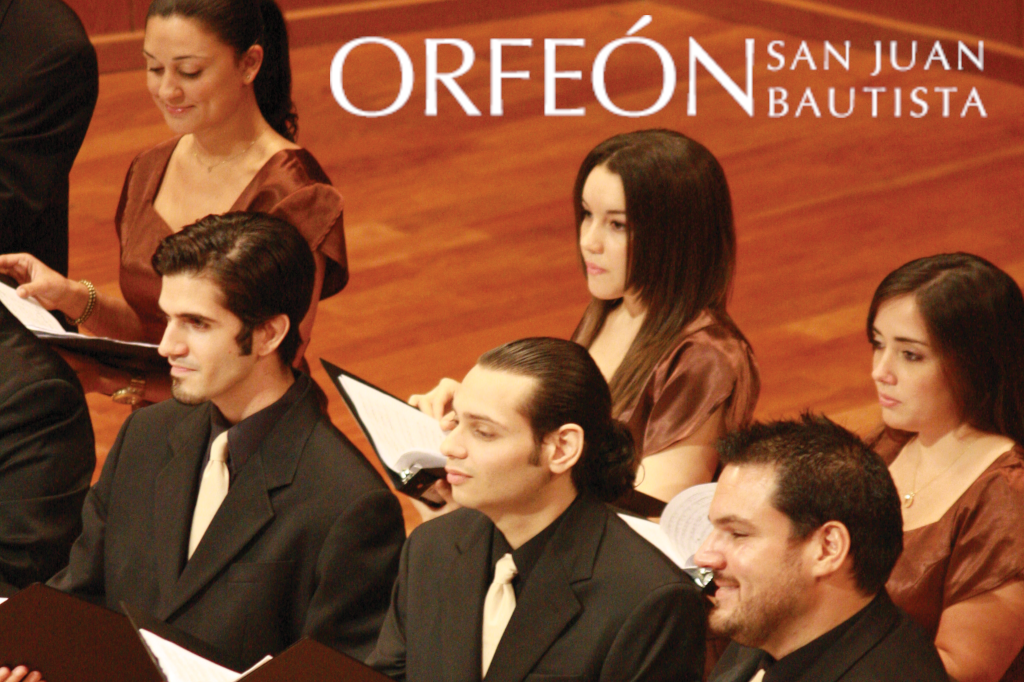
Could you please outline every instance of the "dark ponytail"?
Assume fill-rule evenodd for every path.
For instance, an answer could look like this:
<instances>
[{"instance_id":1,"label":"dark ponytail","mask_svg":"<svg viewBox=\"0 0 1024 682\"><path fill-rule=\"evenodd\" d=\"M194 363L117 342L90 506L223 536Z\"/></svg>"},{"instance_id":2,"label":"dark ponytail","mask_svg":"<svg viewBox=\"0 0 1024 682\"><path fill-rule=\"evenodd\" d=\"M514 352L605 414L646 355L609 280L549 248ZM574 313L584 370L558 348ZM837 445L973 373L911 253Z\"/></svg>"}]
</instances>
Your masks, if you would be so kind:
<instances>
[{"instance_id":1,"label":"dark ponytail","mask_svg":"<svg viewBox=\"0 0 1024 682\"><path fill-rule=\"evenodd\" d=\"M286 23L280 9L273 0L153 0L147 14L147 20L154 16L168 17L176 15L196 19L223 42L233 48L239 57L252 46L259 44L264 50L263 61L254 83L254 91L260 112L274 130L290 141L294 141L297 131L297 113L291 97L291 71Z\"/></svg>"},{"instance_id":2,"label":"dark ponytail","mask_svg":"<svg viewBox=\"0 0 1024 682\"><path fill-rule=\"evenodd\" d=\"M637 464L633 437L624 424L616 420L612 420L606 433L597 438L589 438L592 451L586 453L572 470L573 481L578 490L586 490L603 501L610 502L617 500L634 488Z\"/></svg>"},{"instance_id":3,"label":"dark ponytail","mask_svg":"<svg viewBox=\"0 0 1024 682\"><path fill-rule=\"evenodd\" d=\"M262 114L274 130L294 143L297 132L297 112L291 97L291 74L288 37L286 23L282 13L274 0L260 0L260 7L263 23L263 36L259 44L264 48L263 64L254 82L255 95Z\"/></svg>"},{"instance_id":4,"label":"dark ponytail","mask_svg":"<svg viewBox=\"0 0 1024 682\"><path fill-rule=\"evenodd\" d=\"M537 379L537 384L528 402L520 408L530 423L537 444L565 424L576 424L582 428L584 435L583 452L571 472L572 481L579 492L588 493L610 503L632 489L638 463L631 434L622 423L611 417L611 397L607 383L586 349L574 342L551 338L529 338L512 342L485 353L477 363L482 368L507 372Z\"/></svg>"}]
</instances>

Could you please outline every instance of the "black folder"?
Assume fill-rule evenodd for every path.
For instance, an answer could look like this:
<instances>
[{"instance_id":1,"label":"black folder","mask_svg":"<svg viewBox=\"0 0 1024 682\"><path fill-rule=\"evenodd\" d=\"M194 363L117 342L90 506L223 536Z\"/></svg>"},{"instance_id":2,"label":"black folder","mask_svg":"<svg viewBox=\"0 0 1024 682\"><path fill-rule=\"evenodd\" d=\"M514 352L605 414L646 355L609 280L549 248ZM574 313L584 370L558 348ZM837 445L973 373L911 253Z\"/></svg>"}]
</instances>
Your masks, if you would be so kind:
<instances>
[{"instance_id":1,"label":"black folder","mask_svg":"<svg viewBox=\"0 0 1024 682\"><path fill-rule=\"evenodd\" d=\"M345 376L387 394L396 401L411 409L415 409L403 401L371 383L344 370L321 358L321 363L366 437L390 479L395 489L411 497L419 499L429 506L436 508L443 506L443 502L421 497L435 482L445 476L444 468L424 468L412 473L396 472L381 457L373 437L341 382L340 377Z\"/></svg>"},{"instance_id":2,"label":"black folder","mask_svg":"<svg viewBox=\"0 0 1024 682\"><path fill-rule=\"evenodd\" d=\"M97 682L111 680L130 680L134 682L163 682L164 678L150 658L135 629L125 616L36 583L21 591L0 606L0 665L10 667L21 665L43 672L46 682Z\"/></svg>"},{"instance_id":3,"label":"black folder","mask_svg":"<svg viewBox=\"0 0 1024 682\"><path fill-rule=\"evenodd\" d=\"M42 672L47 682L107 682L112 679L129 682L167 682L139 634L137 625L230 669L239 670L235 663L208 645L132 607L126 607L132 618L36 583L0 604L0 667L22 665ZM318 682L335 679L356 682L388 682L389 678L358 661L306 637L242 678L238 682Z\"/></svg>"},{"instance_id":4,"label":"black folder","mask_svg":"<svg viewBox=\"0 0 1024 682\"><path fill-rule=\"evenodd\" d=\"M49 346L87 356L107 366L135 372L170 372L167 359L159 355L157 345L128 342L114 339L76 334L65 335L34 329L27 329ZM0 316L9 315L17 320L20 325L24 326L15 314L0 301ZM16 288L17 282L9 277L0 275L0 282Z\"/></svg>"}]
</instances>

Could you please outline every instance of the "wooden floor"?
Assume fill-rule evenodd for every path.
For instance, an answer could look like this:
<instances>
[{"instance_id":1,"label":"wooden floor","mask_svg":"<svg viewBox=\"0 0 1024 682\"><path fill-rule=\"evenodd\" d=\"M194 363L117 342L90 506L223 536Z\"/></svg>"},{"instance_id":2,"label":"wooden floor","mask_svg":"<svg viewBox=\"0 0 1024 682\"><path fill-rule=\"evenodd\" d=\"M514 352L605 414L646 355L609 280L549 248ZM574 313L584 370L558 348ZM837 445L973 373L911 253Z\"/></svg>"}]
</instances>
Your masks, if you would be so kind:
<instances>
[{"instance_id":1,"label":"wooden floor","mask_svg":"<svg viewBox=\"0 0 1024 682\"><path fill-rule=\"evenodd\" d=\"M878 421L863 325L870 294L886 272L914 257L956 249L979 253L1024 282L1024 88L939 68L870 77L874 55L854 50L850 69L823 69L821 42L807 42L817 69L803 61L790 70L800 38L727 23L654 2L634 2L393 36L413 58L417 76L413 97L401 111L385 118L360 118L344 112L330 95L328 66L340 43L297 49L292 54L301 143L315 155L344 195L351 282L343 292L320 305L309 356L316 379L332 393L317 358L324 357L402 396L430 388L442 376L461 377L481 352L517 336L570 334L588 299L576 253L570 196L576 169L589 148L617 132L646 127L676 128L707 144L725 166L733 194L739 243L738 271L730 311L753 345L762 369L761 417L792 415L806 408L824 411L858 430L868 430ZM71 177L71 275L91 278L104 292L117 293L117 246L112 221L125 171L134 155L170 135L145 90L143 72L103 75L96 115ZM559 80L559 107L586 106L585 117L543 117L544 38L586 38L586 48L560 48L557 69L588 72L600 48L623 35L645 13L654 21L638 34L661 42L675 56L680 82L672 102L655 116L635 119L608 114L595 99L588 81ZM470 119L442 88L439 117L424 116L424 39L461 38L474 46L478 62L460 82L484 115ZM686 116L688 37L693 36L739 83L743 83L743 40L755 39L755 115L750 118L702 68L698 74L698 115ZM607 70L608 91L618 106L636 111L652 105L661 89L661 67L650 49L634 46L615 52ZM399 69L387 50L368 47L353 53L345 68L345 91L366 110L386 107L398 91ZM503 117L489 117L489 48L491 38L533 38L534 48L506 48L505 70L530 70L531 80L505 80ZM99 455L104 456L127 412L105 398L90 397ZM330 411L335 422L367 453L368 447L340 399L332 396ZM784 87L789 93L790 116L772 119L768 110L768 87ZM828 88L838 89L837 109L845 109L850 87L858 89L854 114L842 120L828 114ZM785 41L786 69L769 72L766 46L772 39ZM912 119L909 91L928 87L929 115ZM976 87L988 116L959 116L971 88ZM808 86L824 114L818 120L807 107L797 119L792 112ZM953 87L949 118L941 116L942 99L934 87ZM885 87L874 118L866 87ZM903 91L902 117L893 117L893 93L897 86ZM441 70L454 69L456 51L442 52ZM408 525L418 523L417 513L406 504Z\"/></svg>"}]
</instances>

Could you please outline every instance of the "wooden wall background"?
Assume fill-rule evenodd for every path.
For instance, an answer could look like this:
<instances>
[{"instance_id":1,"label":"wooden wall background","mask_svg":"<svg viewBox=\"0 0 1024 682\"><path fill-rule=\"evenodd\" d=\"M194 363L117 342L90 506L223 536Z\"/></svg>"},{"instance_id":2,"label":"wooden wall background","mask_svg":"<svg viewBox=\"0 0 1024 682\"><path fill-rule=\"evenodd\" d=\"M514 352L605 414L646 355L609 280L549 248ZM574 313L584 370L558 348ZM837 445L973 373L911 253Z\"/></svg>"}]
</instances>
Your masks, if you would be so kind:
<instances>
[{"instance_id":1,"label":"wooden wall background","mask_svg":"<svg viewBox=\"0 0 1024 682\"><path fill-rule=\"evenodd\" d=\"M676 128L705 143L723 163L733 192L740 256L731 312L754 346L764 378L758 417L793 415L806 408L824 411L856 429L869 431L879 420L863 323L872 290L887 272L913 257L964 249L983 255L1024 282L1024 87L983 74L932 70L870 77L872 53L854 48L850 71L799 68L770 73L760 52L755 70L756 112L750 118L703 69L699 71L697 116L686 115L685 59L679 58L680 84L670 105L654 116L636 119L615 116L598 106L588 81L561 81L559 106L586 106L585 117L543 117L543 39L586 38L586 48L559 51L559 69L588 71L598 51L648 13L654 20L642 33L684 56L691 35L737 80L743 82L743 40L782 40L792 58L802 37L689 9L681 1L590 3L559 10L451 23L438 4L434 25L384 33L409 51L417 76L410 104L391 117L361 118L343 111L329 93L329 66L342 38L295 48L292 58L301 143L314 154L346 197L346 230L352 277L346 290L321 304L309 353L317 381L333 392L316 359L324 357L402 396L428 389L442 376L461 377L482 351L522 335L569 336L588 300L575 249L570 194L577 166L591 146L620 131L651 127ZM144 88L144 74L138 70L102 75L97 112L71 176L71 275L91 278L104 292L117 293L117 244L112 221L125 171L134 156L170 135ZM461 38L475 47L478 62L459 82L485 115L470 118L443 92L438 117L424 116L423 47L425 38ZM608 63L608 92L619 106L640 110L657 100L661 70L650 50L624 48ZM365 108L384 108L398 92L399 69L389 52L367 48L354 52L345 70L345 88L354 102ZM894 117L890 98L873 118L863 86L957 88L950 118L935 112L940 98L930 94L933 112L922 118ZM861 93L850 118L767 116L767 87L786 87L793 100L810 87L825 109L828 88ZM532 79L504 83L505 116L487 116L489 39L497 37L533 38L535 47L508 49L506 70L530 70ZM102 460L127 412L99 395L89 397ZM367 453L369 448L338 398L332 398L330 412L336 424ZM988 115L959 115L969 89L977 88ZM417 18L419 7L393 15L396 25ZM824 45L809 36L808 48L820 60ZM409 526L419 521L416 511L406 505Z\"/></svg>"}]
</instances>

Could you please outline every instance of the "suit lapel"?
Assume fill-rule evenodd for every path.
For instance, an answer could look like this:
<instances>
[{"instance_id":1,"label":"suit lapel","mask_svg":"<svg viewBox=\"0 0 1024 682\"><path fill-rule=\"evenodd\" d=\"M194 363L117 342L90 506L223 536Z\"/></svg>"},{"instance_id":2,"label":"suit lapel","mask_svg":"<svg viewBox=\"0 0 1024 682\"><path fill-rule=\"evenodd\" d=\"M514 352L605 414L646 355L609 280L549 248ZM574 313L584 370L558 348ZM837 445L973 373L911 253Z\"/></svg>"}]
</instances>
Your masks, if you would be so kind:
<instances>
[{"instance_id":1,"label":"suit lapel","mask_svg":"<svg viewBox=\"0 0 1024 682\"><path fill-rule=\"evenodd\" d=\"M198 482L198 472L209 436L210 406L206 405L189 413L167 437L171 458L157 476L155 484L153 553L159 596L159 604L155 616L165 620L171 611L170 604L184 563L191 523L195 492Z\"/></svg>"},{"instance_id":2,"label":"suit lapel","mask_svg":"<svg viewBox=\"0 0 1024 682\"><path fill-rule=\"evenodd\" d=\"M185 565L176 584L173 596L163 617L167 619L221 573L237 555L274 517L262 464L260 458L254 458L243 468L189 561Z\"/></svg>"},{"instance_id":3,"label":"suit lapel","mask_svg":"<svg viewBox=\"0 0 1024 682\"><path fill-rule=\"evenodd\" d=\"M840 679L865 655L872 649L898 624L899 614L884 589L865 609L855 624L800 678L804 680L813 680L817 682L834 682Z\"/></svg>"},{"instance_id":4,"label":"suit lapel","mask_svg":"<svg viewBox=\"0 0 1024 682\"><path fill-rule=\"evenodd\" d=\"M564 517L532 571L496 651L486 678L487 682L512 682L524 679L580 612L582 608L574 589L574 584L591 579L598 548L605 531L608 513L601 503L582 496Z\"/></svg>"},{"instance_id":5,"label":"suit lapel","mask_svg":"<svg viewBox=\"0 0 1024 682\"><path fill-rule=\"evenodd\" d=\"M258 450L241 470L191 558L175 578L174 585L158 617L167 620L221 573L236 557L275 517L270 498L271 490L291 483L306 442L320 415L315 396L308 386L306 391L278 422ZM192 518L194 493L184 497L184 509L176 509L180 518L184 519L177 537L178 557L173 565L178 568L183 560ZM199 455L192 455L200 460L209 437L209 412L207 407L204 435L199 445ZM192 466L192 487L198 486L197 464ZM184 430L184 422L175 431L175 435Z\"/></svg>"},{"instance_id":6,"label":"suit lapel","mask_svg":"<svg viewBox=\"0 0 1024 682\"><path fill-rule=\"evenodd\" d=\"M491 522L481 515L476 523L460 537L455 539L457 555L450 568L445 569L441 594L446 596L442 603L441 622L441 633L444 679L453 682L475 682L481 679L481 639L483 602L489 585L488 561L494 528Z\"/></svg>"}]
</instances>

